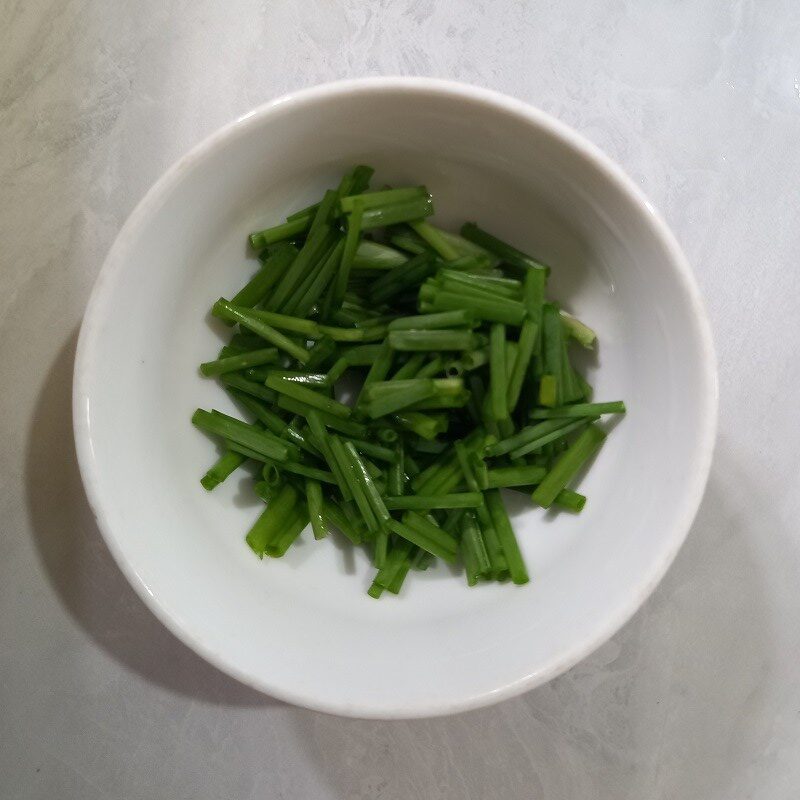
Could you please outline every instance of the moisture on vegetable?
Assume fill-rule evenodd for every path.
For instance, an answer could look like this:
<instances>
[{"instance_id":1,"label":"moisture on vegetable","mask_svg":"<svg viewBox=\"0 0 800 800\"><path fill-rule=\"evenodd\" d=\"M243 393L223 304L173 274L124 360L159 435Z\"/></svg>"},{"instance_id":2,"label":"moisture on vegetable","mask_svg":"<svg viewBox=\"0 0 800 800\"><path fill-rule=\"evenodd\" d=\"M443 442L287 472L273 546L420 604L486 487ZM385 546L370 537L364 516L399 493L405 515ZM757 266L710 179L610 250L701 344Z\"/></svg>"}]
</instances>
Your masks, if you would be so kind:
<instances>
[{"instance_id":1,"label":"moisture on vegetable","mask_svg":"<svg viewBox=\"0 0 800 800\"><path fill-rule=\"evenodd\" d=\"M373 169L357 165L317 202L248 237L260 265L238 293L214 302L211 313L231 335L218 354L199 366L203 376L216 378L245 419L215 410L197 409L191 422L220 441L221 455L200 480L209 492L240 468L252 465L257 471L252 492L266 504L244 539L258 557L282 557L309 524L315 540L334 532L367 551L376 571L366 594L374 598L399 592L408 575L437 561L462 565L468 586L489 581L529 582L530 571L503 500L503 489L526 493L537 507L580 513L588 499L570 487L608 436L599 423L604 415L626 413L623 401L595 401L589 384L572 363L573 349L595 347L596 332L545 295L550 267L469 221L455 234L432 225L433 199L425 186L369 188Z\"/></svg>"}]
</instances>

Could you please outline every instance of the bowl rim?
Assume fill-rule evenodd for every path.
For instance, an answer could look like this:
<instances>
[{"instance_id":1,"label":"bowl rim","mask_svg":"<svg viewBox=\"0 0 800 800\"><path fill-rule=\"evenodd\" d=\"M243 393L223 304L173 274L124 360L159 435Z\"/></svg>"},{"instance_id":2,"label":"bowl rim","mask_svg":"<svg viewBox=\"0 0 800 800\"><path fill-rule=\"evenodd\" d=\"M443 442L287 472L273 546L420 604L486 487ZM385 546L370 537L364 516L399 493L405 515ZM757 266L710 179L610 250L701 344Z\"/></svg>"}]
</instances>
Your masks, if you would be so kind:
<instances>
[{"instance_id":1,"label":"bowl rim","mask_svg":"<svg viewBox=\"0 0 800 800\"><path fill-rule=\"evenodd\" d=\"M73 380L73 427L78 464L87 498L98 527L118 567L151 612L184 644L226 674L255 689L292 704L327 713L363 718L395 719L443 716L489 705L533 689L563 673L611 638L638 610L664 576L688 534L702 499L710 470L716 437L718 406L718 376L710 324L691 269L673 233L639 187L602 150L561 121L531 105L499 92L455 81L421 77L370 77L329 82L291 92L266 102L216 130L176 161L148 190L122 226L98 274L85 311L77 343ZM706 388L698 403L700 433L679 520L672 528L669 545L631 589L629 600L595 628L593 636L574 644L570 650L554 654L548 664L496 689L454 700L426 701L417 705L383 705L378 709L343 699L315 697L278 685L239 667L187 629L159 600L129 562L123 542L112 531L104 508L109 501L100 494L90 434L90 389L102 314L107 303L110 279L122 266L126 252L146 218L160 206L162 199L195 165L221 149L246 128L289 106L297 108L345 95L370 94L392 92L456 98L516 117L567 145L574 154L592 163L649 221L654 236L665 249L674 276L688 300L698 335L701 376Z\"/></svg>"}]
</instances>

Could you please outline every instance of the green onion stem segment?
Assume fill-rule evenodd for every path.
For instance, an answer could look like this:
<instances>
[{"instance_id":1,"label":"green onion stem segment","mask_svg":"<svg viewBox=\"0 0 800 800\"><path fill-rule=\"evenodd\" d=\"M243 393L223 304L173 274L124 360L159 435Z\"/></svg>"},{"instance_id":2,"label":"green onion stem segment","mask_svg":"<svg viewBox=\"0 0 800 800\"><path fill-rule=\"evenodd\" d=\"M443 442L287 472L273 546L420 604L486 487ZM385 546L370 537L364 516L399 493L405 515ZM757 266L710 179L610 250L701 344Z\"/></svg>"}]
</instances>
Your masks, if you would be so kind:
<instances>
[{"instance_id":1,"label":"green onion stem segment","mask_svg":"<svg viewBox=\"0 0 800 800\"><path fill-rule=\"evenodd\" d=\"M378 571L367 593L372 597L379 598L384 590L391 590L394 583L405 566L407 571L408 558L414 546L409 540L401 539L395 545L387 556L383 567Z\"/></svg>"},{"instance_id":2,"label":"green onion stem segment","mask_svg":"<svg viewBox=\"0 0 800 800\"><path fill-rule=\"evenodd\" d=\"M584 347L588 349L592 349L597 338L595 331L573 316L562 310L560 312L563 325L569 336L577 341Z\"/></svg>"},{"instance_id":3,"label":"green onion stem segment","mask_svg":"<svg viewBox=\"0 0 800 800\"><path fill-rule=\"evenodd\" d=\"M347 232L341 262L335 283L335 293L334 302L336 306L340 305L346 291L361 235L361 225L365 206L363 201L355 200L347 222ZM345 202L353 198L343 198L341 202Z\"/></svg>"},{"instance_id":4,"label":"green onion stem segment","mask_svg":"<svg viewBox=\"0 0 800 800\"><path fill-rule=\"evenodd\" d=\"M491 566L491 576L498 580L504 579L509 573L508 561L503 549L499 536L488 508L485 503L477 508L477 517L480 523L486 550ZM479 491L479 485L470 462L469 451L463 442L458 442L455 447L459 469L471 491Z\"/></svg>"},{"instance_id":5,"label":"green onion stem segment","mask_svg":"<svg viewBox=\"0 0 800 800\"><path fill-rule=\"evenodd\" d=\"M483 495L479 492L466 492L460 493L420 496L420 495L385 497L386 507L390 510L422 510L441 509L474 508L483 503Z\"/></svg>"},{"instance_id":6,"label":"green onion stem segment","mask_svg":"<svg viewBox=\"0 0 800 800\"><path fill-rule=\"evenodd\" d=\"M544 477L547 471L545 467L537 465L527 465L523 466L513 466L488 469L481 483L483 489L493 489L533 485L538 484Z\"/></svg>"},{"instance_id":7,"label":"green onion stem segment","mask_svg":"<svg viewBox=\"0 0 800 800\"><path fill-rule=\"evenodd\" d=\"M423 220L409 222L410 227L426 242L437 252L440 257L447 261L451 261L457 259L459 254L455 247L444 237L438 229Z\"/></svg>"},{"instance_id":8,"label":"green onion stem segment","mask_svg":"<svg viewBox=\"0 0 800 800\"><path fill-rule=\"evenodd\" d=\"M496 255L503 261L515 267L526 270L533 269L547 269L544 265L517 249L480 228L474 223L465 223L461 229L461 235L469 241L482 247L486 250Z\"/></svg>"},{"instance_id":9,"label":"green onion stem segment","mask_svg":"<svg viewBox=\"0 0 800 800\"><path fill-rule=\"evenodd\" d=\"M533 419L556 419L588 417L597 417L604 414L623 414L627 412L623 400L599 403L577 403L572 405L547 409L533 409L529 416Z\"/></svg>"},{"instance_id":10,"label":"green onion stem segment","mask_svg":"<svg viewBox=\"0 0 800 800\"><path fill-rule=\"evenodd\" d=\"M298 498L298 491L290 484L285 484L273 498L265 510L259 517L246 535L246 542L258 556L263 558L270 543L280 536L284 527L291 518Z\"/></svg>"},{"instance_id":11,"label":"green onion stem segment","mask_svg":"<svg viewBox=\"0 0 800 800\"><path fill-rule=\"evenodd\" d=\"M209 412L198 408L192 416L192 422L199 428L207 432L220 436L229 441L239 444L268 458L284 462L288 457L288 447L272 435L252 425L216 411Z\"/></svg>"},{"instance_id":12,"label":"green onion stem segment","mask_svg":"<svg viewBox=\"0 0 800 800\"><path fill-rule=\"evenodd\" d=\"M323 499L323 515L326 522L329 523L339 530L352 544L359 545L363 540L363 536L361 531L352 518L347 515L340 507L331 501Z\"/></svg>"},{"instance_id":13,"label":"green onion stem segment","mask_svg":"<svg viewBox=\"0 0 800 800\"><path fill-rule=\"evenodd\" d=\"M364 462L352 442L348 440L344 442L345 451L353 467L356 478L361 484L368 502L379 525L383 526L391 518L383 499L367 469Z\"/></svg>"},{"instance_id":14,"label":"green onion stem segment","mask_svg":"<svg viewBox=\"0 0 800 800\"><path fill-rule=\"evenodd\" d=\"M455 538L416 513L408 511L404 516L402 522L390 518L388 524L389 529L395 534L448 563L455 563L458 546Z\"/></svg>"},{"instance_id":15,"label":"green onion stem segment","mask_svg":"<svg viewBox=\"0 0 800 800\"><path fill-rule=\"evenodd\" d=\"M319 482L308 478L305 483L306 497L308 509L308 513L315 539L319 540L323 538L327 535L327 529L323 509L323 498L321 486Z\"/></svg>"},{"instance_id":16,"label":"green onion stem segment","mask_svg":"<svg viewBox=\"0 0 800 800\"><path fill-rule=\"evenodd\" d=\"M475 296L466 293L443 290L437 290L430 302L430 310L435 312L470 309L476 319L491 322L498 322L514 326L520 326L527 315L522 303L501 298L493 298L489 296Z\"/></svg>"},{"instance_id":17,"label":"green onion stem segment","mask_svg":"<svg viewBox=\"0 0 800 800\"><path fill-rule=\"evenodd\" d=\"M295 382L290 379L275 374L269 376L265 382L266 386L280 393L333 416L345 418L349 417L351 413L351 408L345 405L301 384Z\"/></svg>"},{"instance_id":18,"label":"green onion stem segment","mask_svg":"<svg viewBox=\"0 0 800 800\"><path fill-rule=\"evenodd\" d=\"M297 254L297 249L291 245L284 244L275 248L264 262L261 268L251 279L232 299L232 304L242 307L251 308L263 300L269 290L285 271Z\"/></svg>"},{"instance_id":19,"label":"green onion stem segment","mask_svg":"<svg viewBox=\"0 0 800 800\"><path fill-rule=\"evenodd\" d=\"M233 306L223 299L221 299L215 304L213 314L231 322L236 322L295 358L303 364L308 360L308 351L303 347L299 345L274 328L263 322L249 310Z\"/></svg>"},{"instance_id":20,"label":"green onion stem segment","mask_svg":"<svg viewBox=\"0 0 800 800\"><path fill-rule=\"evenodd\" d=\"M568 489L563 489L555 496L554 504L562 508L578 514L584 508L587 499L584 495Z\"/></svg>"},{"instance_id":21,"label":"green onion stem segment","mask_svg":"<svg viewBox=\"0 0 800 800\"><path fill-rule=\"evenodd\" d=\"M508 391L506 367L506 352L505 325L498 323L491 325L490 334L490 393L491 403L490 407L492 418L497 421L508 417L508 406L507 401Z\"/></svg>"},{"instance_id":22,"label":"green onion stem segment","mask_svg":"<svg viewBox=\"0 0 800 800\"><path fill-rule=\"evenodd\" d=\"M490 490L485 493L486 502L492 522L508 564L508 569L512 582L516 584L526 584L529 580L528 573L502 499L498 490Z\"/></svg>"},{"instance_id":23,"label":"green onion stem segment","mask_svg":"<svg viewBox=\"0 0 800 800\"><path fill-rule=\"evenodd\" d=\"M475 513L469 512L462 517L462 528L460 546L461 555L465 565L466 576L468 585L473 587L479 579L491 577L491 564L477 518Z\"/></svg>"},{"instance_id":24,"label":"green onion stem segment","mask_svg":"<svg viewBox=\"0 0 800 800\"><path fill-rule=\"evenodd\" d=\"M279 357L277 348L264 348L222 358L209 362L205 362L200 365L200 371L205 377L240 371L255 366L277 363Z\"/></svg>"},{"instance_id":25,"label":"green onion stem segment","mask_svg":"<svg viewBox=\"0 0 800 800\"><path fill-rule=\"evenodd\" d=\"M533 501L544 508L549 508L559 493L581 468L599 449L606 437L605 432L595 424L591 424L578 437L558 458L553 466L532 494Z\"/></svg>"},{"instance_id":26,"label":"green onion stem segment","mask_svg":"<svg viewBox=\"0 0 800 800\"><path fill-rule=\"evenodd\" d=\"M433 329L431 330L397 330L389 332L387 340L391 348L398 351L420 351L431 352L457 350L472 350L477 348L478 340L472 332L466 330L446 329Z\"/></svg>"},{"instance_id":27,"label":"green onion stem segment","mask_svg":"<svg viewBox=\"0 0 800 800\"><path fill-rule=\"evenodd\" d=\"M365 493L363 483L356 475L355 465L349 457L342 440L333 435L330 440L333 455L344 478L348 485L349 491L362 517L367 529L374 534L378 529L379 525Z\"/></svg>"},{"instance_id":28,"label":"green onion stem segment","mask_svg":"<svg viewBox=\"0 0 800 800\"><path fill-rule=\"evenodd\" d=\"M237 468L247 460L247 457L240 453L235 452L231 450L227 450L204 475L201 479L201 485L208 491L212 490L221 483L225 481Z\"/></svg>"},{"instance_id":29,"label":"green onion stem segment","mask_svg":"<svg viewBox=\"0 0 800 800\"><path fill-rule=\"evenodd\" d=\"M403 317L396 319L389 323L388 328L389 332L404 330L430 330L448 328L456 328L460 326L472 326L474 322L474 317L471 311L463 309L451 311Z\"/></svg>"},{"instance_id":30,"label":"green onion stem segment","mask_svg":"<svg viewBox=\"0 0 800 800\"><path fill-rule=\"evenodd\" d=\"M542 434L536 438L532 439L525 444L512 450L510 454L511 459L518 459L528 455L528 454L539 450L546 445L563 439L566 435L583 428L590 422L596 421L596 417L587 420L583 419L572 421L561 420L562 424L561 426Z\"/></svg>"}]
</instances>

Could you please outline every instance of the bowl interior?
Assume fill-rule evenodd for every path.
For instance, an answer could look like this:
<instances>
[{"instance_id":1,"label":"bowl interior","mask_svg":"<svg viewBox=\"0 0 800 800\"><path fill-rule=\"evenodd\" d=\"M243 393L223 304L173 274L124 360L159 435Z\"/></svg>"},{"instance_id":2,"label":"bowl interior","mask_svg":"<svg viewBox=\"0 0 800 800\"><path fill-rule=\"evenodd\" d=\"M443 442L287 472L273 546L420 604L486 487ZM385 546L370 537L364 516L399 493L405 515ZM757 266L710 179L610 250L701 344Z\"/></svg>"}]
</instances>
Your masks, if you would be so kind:
<instances>
[{"instance_id":1,"label":"bowl interior","mask_svg":"<svg viewBox=\"0 0 800 800\"><path fill-rule=\"evenodd\" d=\"M121 234L98 283L81 337L75 400L78 443L87 488L107 540L126 573L161 618L191 646L235 676L282 698L324 710L368 716L416 716L453 711L495 700L557 674L606 638L637 608L668 565L689 527L707 472L712 424L713 385L701 312L675 250L647 209L616 175L549 120L490 95L453 88L385 83L313 90L255 113L200 146L154 187ZM411 574L401 595L376 602L364 594L374 572L361 552L353 553L335 536L316 543L307 531L283 560L258 562L242 539L260 509L241 470L210 494L198 482L219 449L188 422L196 406L236 412L219 386L198 376L197 364L214 357L226 332L207 313L215 298L235 293L257 266L246 249L246 235L313 201L355 162L376 166L375 184L426 183L434 194L438 224L451 227L472 219L553 266L549 295L599 330L600 350L584 362L598 400L624 399L630 408L579 487L590 498L582 515L553 515L531 507L524 495L507 497L532 580L526 587L488 585L470 589L446 567Z\"/></svg>"}]
</instances>

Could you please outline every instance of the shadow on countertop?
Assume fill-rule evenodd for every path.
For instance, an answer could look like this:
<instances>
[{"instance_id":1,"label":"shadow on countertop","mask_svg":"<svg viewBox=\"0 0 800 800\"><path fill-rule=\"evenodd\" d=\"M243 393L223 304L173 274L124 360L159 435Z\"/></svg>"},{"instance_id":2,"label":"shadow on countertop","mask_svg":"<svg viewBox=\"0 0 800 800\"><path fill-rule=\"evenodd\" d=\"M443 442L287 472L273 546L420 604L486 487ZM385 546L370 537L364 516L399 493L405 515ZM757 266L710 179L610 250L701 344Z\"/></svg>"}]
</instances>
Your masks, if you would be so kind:
<instances>
[{"instance_id":1,"label":"shadow on countertop","mask_svg":"<svg viewBox=\"0 0 800 800\"><path fill-rule=\"evenodd\" d=\"M227 706L267 706L281 703L237 682L203 660L171 634L156 618L135 593L115 563L100 534L84 492L75 453L72 419L72 376L77 337L77 329L64 344L49 371L35 408L34 422L28 434L25 470L27 501L37 549L51 584L65 607L80 626L99 646L121 664L150 682L166 689L204 702Z\"/></svg>"}]
</instances>

